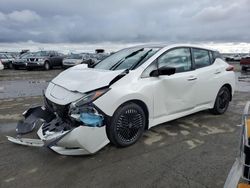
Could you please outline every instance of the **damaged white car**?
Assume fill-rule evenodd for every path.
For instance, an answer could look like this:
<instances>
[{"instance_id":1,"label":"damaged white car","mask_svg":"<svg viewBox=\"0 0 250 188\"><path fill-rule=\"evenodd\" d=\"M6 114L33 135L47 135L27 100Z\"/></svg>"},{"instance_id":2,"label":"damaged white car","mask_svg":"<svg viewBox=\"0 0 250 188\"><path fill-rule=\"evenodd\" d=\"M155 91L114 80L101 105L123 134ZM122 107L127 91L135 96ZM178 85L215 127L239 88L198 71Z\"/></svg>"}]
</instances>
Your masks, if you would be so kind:
<instances>
[{"instance_id":1,"label":"damaged white car","mask_svg":"<svg viewBox=\"0 0 250 188\"><path fill-rule=\"evenodd\" d=\"M18 144L33 146L46 146L58 153L65 155L79 155L95 153L110 142L115 146L124 147L135 143L142 135L144 131L161 123L182 117L199 111L209 109L215 114L222 114L226 111L234 93L235 79L233 68L223 60L218 52L213 50L191 45L144 45L123 49L101 61L97 64L87 68L82 65L78 65L62 72L48 84L44 98L44 106L31 108L23 114L25 119L17 124L17 138L7 137L11 141ZM32 131L35 127L40 127L37 134L41 139L26 139L21 136Z\"/></svg>"}]
</instances>

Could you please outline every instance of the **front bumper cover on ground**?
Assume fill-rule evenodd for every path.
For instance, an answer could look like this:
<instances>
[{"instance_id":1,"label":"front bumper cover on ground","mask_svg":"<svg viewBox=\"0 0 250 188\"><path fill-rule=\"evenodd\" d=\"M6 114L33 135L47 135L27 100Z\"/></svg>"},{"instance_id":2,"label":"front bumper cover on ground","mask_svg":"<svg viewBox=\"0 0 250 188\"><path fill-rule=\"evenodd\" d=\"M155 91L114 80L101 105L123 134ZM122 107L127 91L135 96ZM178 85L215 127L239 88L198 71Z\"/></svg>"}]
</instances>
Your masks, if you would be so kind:
<instances>
[{"instance_id":1,"label":"front bumper cover on ground","mask_svg":"<svg viewBox=\"0 0 250 188\"><path fill-rule=\"evenodd\" d=\"M90 127L82 125L76 127L71 125L58 117L52 112L41 106L31 108L23 113L25 120L18 122L17 129L16 129L18 136L15 138L7 136L8 140L13 143L27 146L42 147L48 147L58 153L64 155L84 155L91 154L95 153L109 143L106 133L105 126L99 127ZM41 126L37 132L40 139L21 138L21 136L34 130L37 126Z\"/></svg>"}]
</instances>

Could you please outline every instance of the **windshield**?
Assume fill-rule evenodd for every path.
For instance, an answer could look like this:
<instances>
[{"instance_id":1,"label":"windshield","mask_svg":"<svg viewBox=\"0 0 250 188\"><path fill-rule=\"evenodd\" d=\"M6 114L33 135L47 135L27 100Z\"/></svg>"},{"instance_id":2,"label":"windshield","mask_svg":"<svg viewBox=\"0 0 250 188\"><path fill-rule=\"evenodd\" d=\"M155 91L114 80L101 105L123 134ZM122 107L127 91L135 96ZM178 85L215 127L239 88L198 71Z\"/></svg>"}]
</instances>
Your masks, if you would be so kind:
<instances>
[{"instance_id":1,"label":"windshield","mask_svg":"<svg viewBox=\"0 0 250 188\"><path fill-rule=\"evenodd\" d=\"M26 58L32 55L32 53L27 53L20 55L21 60L22 58Z\"/></svg>"},{"instance_id":2,"label":"windshield","mask_svg":"<svg viewBox=\"0 0 250 188\"><path fill-rule=\"evenodd\" d=\"M40 56L38 57L43 56L49 56L49 52L45 51L41 51L37 52L31 55L34 56Z\"/></svg>"},{"instance_id":3,"label":"windshield","mask_svg":"<svg viewBox=\"0 0 250 188\"><path fill-rule=\"evenodd\" d=\"M98 69L113 70L118 70L127 69L132 70L138 67L142 64L159 50L159 48L128 48L119 51L112 55L111 55L98 63L94 68Z\"/></svg>"},{"instance_id":4,"label":"windshield","mask_svg":"<svg viewBox=\"0 0 250 188\"><path fill-rule=\"evenodd\" d=\"M71 54L66 58L71 59L82 59L82 56L84 55L78 54Z\"/></svg>"}]
</instances>

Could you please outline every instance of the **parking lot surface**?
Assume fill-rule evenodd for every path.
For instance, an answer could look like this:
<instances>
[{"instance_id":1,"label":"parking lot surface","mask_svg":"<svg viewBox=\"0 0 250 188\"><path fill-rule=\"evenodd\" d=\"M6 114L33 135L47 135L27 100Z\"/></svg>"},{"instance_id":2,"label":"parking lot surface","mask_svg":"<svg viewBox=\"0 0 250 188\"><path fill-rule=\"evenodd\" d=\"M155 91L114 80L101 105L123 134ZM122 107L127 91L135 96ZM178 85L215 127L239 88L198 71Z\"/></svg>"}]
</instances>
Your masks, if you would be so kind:
<instances>
[{"instance_id":1,"label":"parking lot surface","mask_svg":"<svg viewBox=\"0 0 250 188\"><path fill-rule=\"evenodd\" d=\"M120 187L162 187L166 188L183 187L198 187L196 188L209 187L214 188L219 187L223 187L224 182L237 154L238 149L240 128L242 111L247 100L250 100L250 74L237 72L237 90L229 107L227 112L223 115L217 116L210 114L209 111L204 111L176 120L162 124L153 128L145 133L140 141L132 146L127 148L119 148L109 145L94 155L73 157L59 155L47 148L38 148L18 146L7 141L6 135L14 136L15 132L16 122L22 118L20 114L32 104L42 104L42 90L45 89L49 81L54 77L59 74L61 70L41 71L24 71L5 70L0 73L0 181L0 187Z\"/></svg>"}]
</instances>

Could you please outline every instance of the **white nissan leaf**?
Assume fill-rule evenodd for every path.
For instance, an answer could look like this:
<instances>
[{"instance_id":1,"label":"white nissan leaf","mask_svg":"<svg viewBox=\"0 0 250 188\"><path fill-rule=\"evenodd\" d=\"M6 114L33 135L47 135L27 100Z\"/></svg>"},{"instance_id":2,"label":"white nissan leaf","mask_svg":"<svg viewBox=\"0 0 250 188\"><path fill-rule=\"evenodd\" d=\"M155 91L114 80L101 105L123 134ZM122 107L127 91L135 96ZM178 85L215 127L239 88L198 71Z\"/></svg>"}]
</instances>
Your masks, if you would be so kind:
<instances>
[{"instance_id":1,"label":"white nissan leaf","mask_svg":"<svg viewBox=\"0 0 250 188\"><path fill-rule=\"evenodd\" d=\"M217 51L197 46L187 45L145 45L123 49L101 61L97 64L87 68L83 64L73 67L63 72L51 81L46 90L44 98L44 107L33 107L24 112L24 120L18 123L17 128L18 138L8 137L10 141L19 144L33 146L46 146L61 154L70 155L93 154L110 142L115 146L124 147L135 143L142 135L144 131L156 125L200 111L208 109L214 114L222 114L226 111L234 93L235 85L235 78L233 67L226 63ZM20 136L31 131L39 125L38 133L39 139L27 139Z\"/></svg>"}]
</instances>

